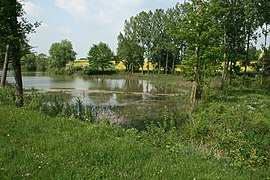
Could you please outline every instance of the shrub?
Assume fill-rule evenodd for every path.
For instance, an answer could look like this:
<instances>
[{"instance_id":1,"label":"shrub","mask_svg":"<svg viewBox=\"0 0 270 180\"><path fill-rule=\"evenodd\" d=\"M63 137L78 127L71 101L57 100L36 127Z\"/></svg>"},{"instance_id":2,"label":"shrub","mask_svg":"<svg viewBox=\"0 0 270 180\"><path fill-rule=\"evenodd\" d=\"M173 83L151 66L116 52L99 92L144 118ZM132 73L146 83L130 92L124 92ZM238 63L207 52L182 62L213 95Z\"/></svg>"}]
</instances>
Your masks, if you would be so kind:
<instances>
[{"instance_id":1,"label":"shrub","mask_svg":"<svg viewBox=\"0 0 270 180\"><path fill-rule=\"evenodd\" d=\"M1 88L0 89L0 104L5 105L15 105L16 99L16 92L15 88L10 85L5 86L7 87Z\"/></svg>"},{"instance_id":2,"label":"shrub","mask_svg":"<svg viewBox=\"0 0 270 180\"><path fill-rule=\"evenodd\" d=\"M192 137L198 141L206 144L220 153L218 154L225 157L229 157L232 161L232 165L251 169L256 167L259 165L267 164L268 160L270 157L270 153L268 149L270 146L270 124L268 118L264 115L270 113L266 108L265 111L260 111L259 108L255 111L254 107L250 104L250 100L249 103L237 104L227 103L211 103L206 107L199 108L195 113L195 122L196 126L192 130Z\"/></svg>"}]
</instances>

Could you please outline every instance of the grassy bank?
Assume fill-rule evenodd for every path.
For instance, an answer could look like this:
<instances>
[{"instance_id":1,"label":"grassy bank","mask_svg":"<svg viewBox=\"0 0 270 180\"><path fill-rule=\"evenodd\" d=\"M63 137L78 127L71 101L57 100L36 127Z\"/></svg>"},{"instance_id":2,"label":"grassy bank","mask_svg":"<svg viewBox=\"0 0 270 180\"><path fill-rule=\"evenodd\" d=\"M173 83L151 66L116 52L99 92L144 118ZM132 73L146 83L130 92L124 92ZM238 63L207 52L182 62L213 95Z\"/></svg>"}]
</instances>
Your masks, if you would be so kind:
<instances>
[{"instance_id":1,"label":"grassy bank","mask_svg":"<svg viewBox=\"0 0 270 180\"><path fill-rule=\"evenodd\" d=\"M102 124L91 124L85 123L69 118L53 118L40 113L12 107L5 107L1 106L0 112L0 179L75 179L73 178L97 179L191 179L195 178L200 179L261 179L265 178L265 173L253 172L230 167L226 161L214 159L206 153L189 146L184 146L181 142L177 142L177 138L172 134L162 135L161 131L153 129L151 131L138 133L135 129L127 130Z\"/></svg>"},{"instance_id":2,"label":"grassy bank","mask_svg":"<svg viewBox=\"0 0 270 180\"><path fill-rule=\"evenodd\" d=\"M25 105L22 109L15 108L15 90L11 87L0 90L0 179L41 179L72 179L76 178L91 179L223 179L270 179L270 95L267 89L259 89L256 85L256 79L251 79L249 86L237 85L228 87L222 91L217 88L217 81L213 78L209 84L205 98L197 104L195 109L190 114L188 105L190 84L183 77L168 75L116 74L112 76L102 76L103 78L138 79L148 80L164 87L172 87L185 94L168 96L155 104L146 105L144 109L139 105L112 109L122 117L131 119L131 126L125 128L134 127L138 130L120 128L113 125L108 125L111 116L104 117L97 121L97 114L89 107L85 107L79 99L73 104L67 104L72 95L63 93L41 93L33 90L25 93ZM143 123L143 128L139 128L135 122ZM90 94L95 97L101 94ZM239 83L236 78L235 83Z\"/></svg>"}]
</instances>

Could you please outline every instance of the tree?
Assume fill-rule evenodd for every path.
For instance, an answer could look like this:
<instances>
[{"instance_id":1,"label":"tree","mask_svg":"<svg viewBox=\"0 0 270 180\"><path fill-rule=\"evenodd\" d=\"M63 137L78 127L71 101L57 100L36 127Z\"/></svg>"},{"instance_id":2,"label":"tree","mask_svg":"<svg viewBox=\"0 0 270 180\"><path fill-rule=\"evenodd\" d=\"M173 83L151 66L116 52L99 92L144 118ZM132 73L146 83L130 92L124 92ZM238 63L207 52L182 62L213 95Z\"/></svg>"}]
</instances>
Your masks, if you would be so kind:
<instances>
[{"instance_id":1,"label":"tree","mask_svg":"<svg viewBox=\"0 0 270 180\"><path fill-rule=\"evenodd\" d=\"M29 49L30 47L27 42L27 34L34 32L35 28L39 26L39 23L32 24L27 22L27 20L23 17L24 13L22 6L19 1L15 0L1 0L0 3L0 41L1 47L9 47L7 52L11 60L14 71L15 80L15 84L17 100L16 101L18 106L23 106L23 88L21 70L21 58L24 54L25 50ZM4 84L1 85L4 86Z\"/></svg>"},{"instance_id":2,"label":"tree","mask_svg":"<svg viewBox=\"0 0 270 180\"><path fill-rule=\"evenodd\" d=\"M258 14L256 6L257 0L244 0L244 14L245 18L244 27L245 31L246 47L245 58L243 62L244 68L244 79L243 83L245 83L245 79L247 70L247 66L250 65L250 60L252 59L250 56L250 48L252 45L252 41L256 40L257 37L255 33L258 26Z\"/></svg>"},{"instance_id":3,"label":"tree","mask_svg":"<svg viewBox=\"0 0 270 180\"><path fill-rule=\"evenodd\" d=\"M219 35L220 35L213 17L210 10L210 3L200 0L190 0L192 1L183 4L183 18L181 32L182 37L187 44L187 54L185 59L183 62L183 68L193 76L193 86L191 96L190 98L192 107L196 101L201 99L205 93L205 89L206 77L207 73L211 73L216 68L218 63L219 63L218 59L220 59L215 55L220 54L219 49L219 43L218 39Z\"/></svg>"},{"instance_id":4,"label":"tree","mask_svg":"<svg viewBox=\"0 0 270 180\"><path fill-rule=\"evenodd\" d=\"M134 73L134 70L139 70L139 68L143 66L144 60L143 56L144 52L142 47L138 45L135 41L126 37L121 33L120 33L118 37L118 45L117 52L118 56L122 59L126 67L126 70L128 70Z\"/></svg>"},{"instance_id":5,"label":"tree","mask_svg":"<svg viewBox=\"0 0 270 180\"><path fill-rule=\"evenodd\" d=\"M53 43L50 48L49 51L50 56L49 63L49 68L53 70L58 70L65 67L67 63L71 62L69 61L74 61L76 57L76 53L73 49L71 41L69 41L65 39L60 42Z\"/></svg>"},{"instance_id":6,"label":"tree","mask_svg":"<svg viewBox=\"0 0 270 180\"><path fill-rule=\"evenodd\" d=\"M267 50L267 38L269 34L270 30L269 28L270 20L270 10L269 12L270 6L270 1L268 0L258 0L257 4L257 8L259 15L258 14L259 22L259 26L260 26L262 30L262 34L264 35L264 44L262 44L263 51L263 56L259 59L262 66L261 75L261 85L263 85L265 81L265 78L268 73L269 76L269 72L267 72L267 68L269 70L270 65L269 52L269 47Z\"/></svg>"},{"instance_id":7,"label":"tree","mask_svg":"<svg viewBox=\"0 0 270 180\"><path fill-rule=\"evenodd\" d=\"M153 15L152 11L147 12L143 11L139 13L135 18L137 24L136 31L136 38L138 42L137 43L140 47L135 48L140 51L143 51L143 59L147 60L148 65L147 68L147 72L149 75L149 65L151 57L151 50L153 47L153 34L152 34L154 26L153 25Z\"/></svg>"},{"instance_id":8,"label":"tree","mask_svg":"<svg viewBox=\"0 0 270 180\"><path fill-rule=\"evenodd\" d=\"M46 54L40 53L42 54L38 54L36 57L36 70L39 71L46 71L48 67L48 58Z\"/></svg>"},{"instance_id":9,"label":"tree","mask_svg":"<svg viewBox=\"0 0 270 180\"><path fill-rule=\"evenodd\" d=\"M133 72L141 67L143 72L144 59L146 42L146 35L144 35L143 30L144 25L140 24L140 19L143 19L147 17L145 13L146 12L140 14L140 16L144 16L139 18L138 16L130 18L128 22L127 19L124 24L124 32L119 34L118 39L118 46L117 50L118 52L118 56L124 60L125 61L123 61L126 66L127 70L131 70L133 74Z\"/></svg>"},{"instance_id":10,"label":"tree","mask_svg":"<svg viewBox=\"0 0 270 180\"><path fill-rule=\"evenodd\" d=\"M167 49L172 55L171 69L173 70L173 73L175 73L175 69L176 65L180 63L181 57L184 53L184 44L185 44L179 33L181 26L182 21L181 14L181 8L178 7L181 5L177 4L174 8L168 9L166 12L166 20L167 18L165 25L166 26L165 31L166 37L168 38L167 45L166 44Z\"/></svg>"},{"instance_id":11,"label":"tree","mask_svg":"<svg viewBox=\"0 0 270 180\"><path fill-rule=\"evenodd\" d=\"M167 54L166 47L165 27L165 13L163 9L156 9L153 14L153 29L151 34L152 34L153 43L152 54L152 63L154 63L158 64L158 73L160 73L162 65L162 62L164 59L168 60L166 57ZM165 59L164 57L164 52L165 54Z\"/></svg>"},{"instance_id":12,"label":"tree","mask_svg":"<svg viewBox=\"0 0 270 180\"><path fill-rule=\"evenodd\" d=\"M24 55L21 60L22 60L22 69L26 71L36 71L37 67L36 60L36 55L34 53L30 53L25 55Z\"/></svg>"},{"instance_id":13,"label":"tree","mask_svg":"<svg viewBox=\"0 0 270 180\"><path fill-rule=\"evenodd\" d=\"M103 71L108 67L111 65L111 61L114 59L114 55L112 51L107 44L101 42L98 44L93 44L88 53L88 57L89 63L91 68L98 70L97 71L101 68L102 72Z\"/></svg>"}]
</instances>

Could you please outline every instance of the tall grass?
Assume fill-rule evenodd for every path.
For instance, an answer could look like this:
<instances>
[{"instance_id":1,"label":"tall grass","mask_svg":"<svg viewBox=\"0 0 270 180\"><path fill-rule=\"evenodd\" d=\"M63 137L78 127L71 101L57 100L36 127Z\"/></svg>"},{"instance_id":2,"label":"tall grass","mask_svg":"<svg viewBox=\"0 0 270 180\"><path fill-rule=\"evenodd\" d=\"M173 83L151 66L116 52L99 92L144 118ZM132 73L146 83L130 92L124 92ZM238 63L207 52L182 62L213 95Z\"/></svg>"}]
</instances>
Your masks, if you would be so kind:
<instances>
[{"instance_id":1,"label":"tall grass","mask_svg":"<svg viewBox=\"0 0 270 180\"><path fill-rule=\"evenodd\" d=\"M266 172L262 173L243 171L228 167L226 163L221 160L217 160L208 155L189 146L185 146L180 143L173 143L171 138L166 138L165 134L156 129L149 133L145 132L141 133L134 129L130 129L126 130L104 124L87 124L79 121L75 121L71 118L61 118L63 117L52 118L44 114L23 109L19 109L12 107L2 107L0 110L0 178L3 179L195 179L252 179L263 179L267 178ZM154 135L157 133L161 134L158 136ZM171 133L172 137L176 134ZM176 135L173 139L177 139Z\"/></svg>"}]
</instances>

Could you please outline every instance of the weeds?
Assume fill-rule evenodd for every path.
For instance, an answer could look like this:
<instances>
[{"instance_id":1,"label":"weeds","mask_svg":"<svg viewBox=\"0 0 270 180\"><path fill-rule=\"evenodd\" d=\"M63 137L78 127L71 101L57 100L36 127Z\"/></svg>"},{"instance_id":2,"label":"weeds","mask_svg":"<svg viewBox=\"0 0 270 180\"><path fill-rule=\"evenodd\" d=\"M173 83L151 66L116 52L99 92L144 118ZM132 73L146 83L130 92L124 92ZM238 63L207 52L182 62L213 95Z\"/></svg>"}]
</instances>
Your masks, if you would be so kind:
<instances>
[{"instance_id":1,"label":"weeds","mask_svg":"<svg viewBox=\"0 0 270 180\"><path fill-rule=\"evenodd\" d=\"M8 85L4 88L0 88L0 104L3 105L15 105L16 101L16 92L14 88L12 86Z\"/></svg>"},{"instance_id":2,"label":"weeds","mask_svg":"<svg viewBox=\"0 0 270 180\"><path fill-rule=\"evenodd\" d=\"M268 104L270 104L270 98L256 94L247 94L241 96L233 97L238 99L237 101L211 102L206 106L199 107L195 113L196 128L191 129L192 137L197 141L205 144L216 151L222 156L230 159L231 165L252 170L255 170L262 165L269 165L270 151L269 153L270 141L270 136L269 109Z\"/></svg>"}]
</instances>

